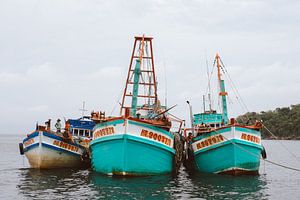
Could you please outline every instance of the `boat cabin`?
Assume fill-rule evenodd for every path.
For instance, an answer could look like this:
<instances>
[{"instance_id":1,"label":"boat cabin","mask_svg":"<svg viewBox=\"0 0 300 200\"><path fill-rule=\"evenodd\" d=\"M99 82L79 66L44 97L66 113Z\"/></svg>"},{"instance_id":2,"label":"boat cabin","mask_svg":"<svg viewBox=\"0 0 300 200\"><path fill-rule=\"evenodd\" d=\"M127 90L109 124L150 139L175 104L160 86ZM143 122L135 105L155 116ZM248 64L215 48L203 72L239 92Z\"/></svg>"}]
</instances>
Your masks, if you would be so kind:
<instances>
[{"instance_id":1,"label":"boat cabin","mask_svg":"<svg viewBox=\"0 0 300 200\"><path fill-rule=\"evenodd\" d=\"M213 110L211 111L207 111L203 113L198 114L194 114L194 119L193 121L194 125L199 127L202 126L207 126L213 128L218 128L224 125L223 118L222 119L222 114L217 113L217 112Z\"/></svg>"},{"instance_id":2,"label":"boat cabin","mask_svg":"<svg viewBox=\"0 0 300 200\"><path fill-rule=\"evenodd\" d=\"M81 137L92 138L93 136L93 131L92 131L95 125L95 122L90 119L90 117L87 117L85 116L78 119L70 119L68 120L70 124L70 133L74 136Z\"/></svg>"}]
</instances>

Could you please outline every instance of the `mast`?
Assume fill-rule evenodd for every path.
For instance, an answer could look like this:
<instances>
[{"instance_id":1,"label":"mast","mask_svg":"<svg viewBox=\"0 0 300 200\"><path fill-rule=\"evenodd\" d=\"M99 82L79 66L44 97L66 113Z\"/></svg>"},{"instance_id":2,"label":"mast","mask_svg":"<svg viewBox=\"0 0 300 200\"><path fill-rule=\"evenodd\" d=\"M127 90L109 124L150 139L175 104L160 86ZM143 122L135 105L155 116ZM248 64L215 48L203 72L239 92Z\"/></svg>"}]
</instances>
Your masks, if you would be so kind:
<instances>
[{"instance_id":1,"label":"mast","mask_svg":"<svg viewBox=\"0 0 300 200\"><path fill-rule=\"evenodd\" d=\"M206 68L207 72L208 84L208 93L209 107L209 111L212 112L212 107L211 92L211 88L210 79L209 70L207 58L207 54L206 57Z\"/></svg>"},{"instance_id":2,"label":"mast","mask_svg":"<svg viewBox=\"0 0 300 200\"><path fill-rule=\"evenodd\" d=\"M138 95L139 86L140 74L140 69L142 64L144 49L144 35L142 38L141 44L141 48L139 50L139 59L136 60L136 63L135 68L133 72L134 77L133 86L132 98L131 107L131 112L132 116L136 116L137 101Z\"/></svg>"},{"instance_id":3,"label":"mast","mask_svg":"<svg viewBox=\"0 0 300 200\"><path fill-rule=\"evenodd\" d=\"M217 62L218 76L219 87L220 93L219 91L219 96L221 96L222 102L222 112L224 124L227 124L228 122L228 117L227 106L227 102L226 98L227 92L225 90L225 85L224 80L221 79L221 70L220 57L218 53L217 53L215 58Z\"/></svg>"},{"instance_id":4,"label":"mast","mask_svg":"<svg viewBox=\"0 0 300 200\"><path fill-rule=\"evenodd\" d=\"M209 104L209 111L212 112L212 108L211 99L211 94L209 92L208 96Z\"/></svg>"},{"instance_id":5,"label":"mast","mask_svg":"<svg viewBox=\"0 0 300 200\"><path fill-rule=\"evenodd\" d=\"M142 36L135 37L135 41L134 44L131 58L127 77L121 105L120 115L122 115L123 109L130 108L130 116L136 117L137 110L139 109L148 111L153 109L153 108L157 103L157 93L156 80L154 68L154 62L152 46L152 37L145 37L144 35ZM139 106L139 98L145 99L146 104ZM135 65L133 64L135 61Z\"/></svg>"},{"instance_id":6,"label":"mast","mask_svg":"<svg viewBox=\"0 0 300 200\"><path fill-rule=\"evenodd\" d=\"M83 104L82 109L78 109L81 111L82 111L82 120L84 117L84 112L87 111L89 111L85 109L85 101L83 101Z\"/></svg>"}]
</instances>

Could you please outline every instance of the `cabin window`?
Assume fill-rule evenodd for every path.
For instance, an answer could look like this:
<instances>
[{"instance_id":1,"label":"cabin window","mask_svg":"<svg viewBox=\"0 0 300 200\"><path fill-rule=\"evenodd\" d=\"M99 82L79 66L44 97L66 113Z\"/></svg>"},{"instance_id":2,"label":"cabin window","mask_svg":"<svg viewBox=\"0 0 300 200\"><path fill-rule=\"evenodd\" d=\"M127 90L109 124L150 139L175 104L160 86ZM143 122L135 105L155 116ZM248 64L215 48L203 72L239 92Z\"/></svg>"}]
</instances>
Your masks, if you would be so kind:
<instances>
[{"instance_id":1,"label":"cabin window","mask_svg":"<svg viewBox=\"0 0 300 200\"><path fill-rule=\"evenodd\" d=\"M93 135L93 132L91 130L90 132L90 136L92 139Z\"/></svg>"},{"instance_id":2,"label":"cabin window","mask_svg":"<svg viewBox=\"0 0 300 200\"><path fill-rule=\"evenodd\" d=\"M73 135L78 136L78 129L73 129Z\"/></svg>"},{"instance_id":3,"label":"cabin window","mask_svg":"<svg viewBox=\"0 0 300 200\"><path fill-rule=\"evenodd\" d=\"M221 125L218 124L216 124L216 128L217 128Z\"/></svg>"},{"instance_id":4,"label":"cabin window","mask_svg":"<svg viewBox=\"0 0 300 200\"><path fill-rule=\"evenodd\" d=\"M85 130L85 137L89 137L89 130Z\"/></svg>"},{"instance_id":5,"label":"cabin window","mask_svg":"<svg viewBox=\"0 0 300 200\"><path fill-rule=\"evenodd\" d=\"M84 130L79 130L79 136L83 136L84 134Z\"/></svg>"}]
</instances>

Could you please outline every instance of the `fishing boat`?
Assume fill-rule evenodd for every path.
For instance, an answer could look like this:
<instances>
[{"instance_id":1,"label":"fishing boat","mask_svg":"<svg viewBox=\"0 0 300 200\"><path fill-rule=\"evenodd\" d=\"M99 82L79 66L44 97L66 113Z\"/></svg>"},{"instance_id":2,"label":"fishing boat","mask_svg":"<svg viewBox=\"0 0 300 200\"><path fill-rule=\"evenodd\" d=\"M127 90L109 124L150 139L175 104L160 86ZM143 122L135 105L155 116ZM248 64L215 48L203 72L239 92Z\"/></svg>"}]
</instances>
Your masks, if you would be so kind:
<instances>
[{"instance_id":1,"label":"fishing boat","mask_svg":"<svg viewBox=\"0 0 300 200\"><path fill-rule=\"evenodd\" d=\"M193 116L190 105L190 109L192 128L184 130L187 138L187 143L186 147L187 157L185 161L185 165L190 167L195 168L201 172L212 173L218 173L235 175L246 174L258 174L260 163L261 154L264 150L264 149L261 143L261 135L260 130L262 126L260 122L256 122L255 124L248 126L238 124L235 119L228 119L227 106L227 93L225 90L225 84L222 78L222 71L225 72L223 65L218 54L215 56L215 62L217 67L218 75L219 97L221 98L222 112L218 113L210 107L210 108L207 112L204 105L204 113L194 114Z\"/></svg>"},{"instance_id":2,"label":"fishing boat","mask_svg":"<svg viewBox=\"0 0 300 200\"><path fill-rule=\"evenodd\" d=\"M46 169L55 168L80 167L86 167L90 164L89 155L89 139L88 141L84 139L74 137L70 131L71 129L72 133L76 133L75 129L76 130L83 131L83 133L90 133L93 127L91 123L81 118L77 119L70 119L66 121L66 126L64 131L62 132L59 130L55 131L51 130L51 120L47 120L46 125L36 125L36 130L29 134L27 136L19 145L20 153L21 155L25 154L32 168Z\"/></svg>"},{"instance_id":3,"label":"fishing boat","mask_svg":"<svg viewBox=\"0 0 300 200\"><path fill-rule=\"evenodd\" d=\"M93 139L90 144L91 154L91 164L94 171L111 175L127 175L131 176L162 174L179 170L181 154L179 135L170 131L172 125L171 118L167 113L172 107L168 109L164 106L161 106L157 96L157 86L154 68L154 62L152 46L152 37L141 37L135 37L133 49L120 111L120 116L116 117L100 117L93 131Z\"/></svg>"}]
</instances>

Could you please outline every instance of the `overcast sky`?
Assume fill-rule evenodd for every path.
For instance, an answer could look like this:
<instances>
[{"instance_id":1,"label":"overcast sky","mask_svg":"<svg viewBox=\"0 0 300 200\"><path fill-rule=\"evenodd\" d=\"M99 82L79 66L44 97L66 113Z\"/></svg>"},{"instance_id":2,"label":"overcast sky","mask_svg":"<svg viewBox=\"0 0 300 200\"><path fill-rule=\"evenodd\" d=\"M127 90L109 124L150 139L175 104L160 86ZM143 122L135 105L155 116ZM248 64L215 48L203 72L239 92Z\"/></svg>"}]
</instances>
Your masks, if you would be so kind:
<instances>
[{"instance_id":1,"label":"overcast sky","mask_svg":"<svg viewBox=\"0 0 300 200\"><path fill-rule=\"evenodd\" d=\"M206 57L211 68L215 53L219 52L226 68L250 111L260 111L300 103L300 66L298 59L300 52L300 1L258 0L210 0L166 1L162 0L148 1L135 0L129 1L97 0L0 0L0 108L1 112L0 133L25 134L34 129L36 121L42 123L49 118L75 118L81 115L79 109L85 100L87 110L105 110L107 114L117 115L119 110L118 104L124 84L135 35L153 36L154 54L159 87L159 97L163 103L167 95L168 106L179 105L170 112L188 121L188 107L185 100L191 101L195 113L203 111L202 98L207 86ZM229 98L229 116L235 117L246 112L235 102L236 98L227 83ZM217 101L215 97L213 108L217 108Z\"/></svg>"}]
</instances>

